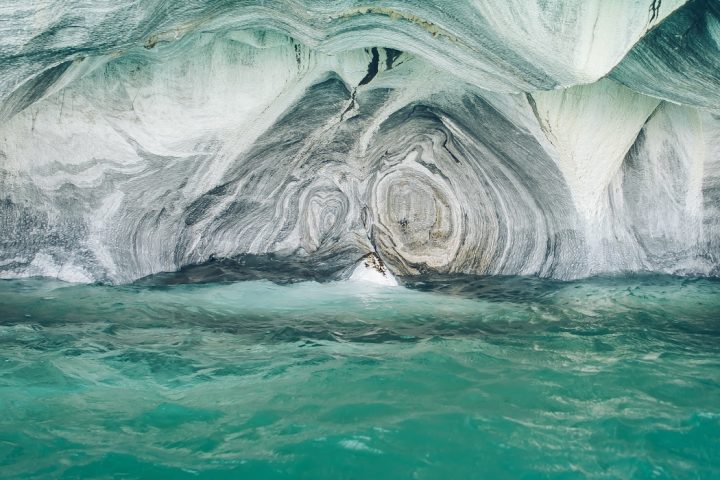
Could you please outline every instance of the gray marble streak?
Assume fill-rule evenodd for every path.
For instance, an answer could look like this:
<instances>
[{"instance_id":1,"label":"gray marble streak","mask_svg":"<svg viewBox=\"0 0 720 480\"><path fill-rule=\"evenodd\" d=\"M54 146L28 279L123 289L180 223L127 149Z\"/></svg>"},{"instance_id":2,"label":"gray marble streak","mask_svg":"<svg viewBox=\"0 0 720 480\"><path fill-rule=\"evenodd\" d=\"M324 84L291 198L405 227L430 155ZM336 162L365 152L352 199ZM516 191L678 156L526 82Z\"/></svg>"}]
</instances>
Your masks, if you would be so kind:
<instances>
[{"instance_id":1,"label":"gray marble streak","mask_svg":"<svg viewBox=\"0 0 720 480\"><path fill-rule=\"evenodd\" d=\"M611 77L638 92L674 102L716 111L720 110L720 31L720 3L714 0L695 0L682 8L643 38L611 73Z\"/></svg>"},{"instance_id":2,"label":"gray marble streak","mask_svg":"<svg viewBox=\"0 0 720 480\"><path fill-rule=\"evenodd\" d=\"M720 276L720 115L703 114L702 118L705 135L705 155L703 167L702 190L702 225L701 248L707 263L711 275Z\"/></svg>"},{"instance_id":3,"label":"gray marble streak","mask_svg":"<svg viewBox=\"0 0 720 480\"><path fill-rule=\"evenodd\" d=\"M188 207L183 214L185 227L180 245L185 246L184 258L191 262L203 261L212 256L226 257L241 253L257 254L275 252L299 256L311 255L331 261L341 267L350 264L370 250L361 220L360 206L357 200L358 173L347 164L346 159L363 121L368 122L368 117L357 116L350 120L340 121L352 95L340 80L333 76L310 88L303 97L256 142L248 153L237 159L225 176L226 182L203 194ZM383 98L382 92L362 104L372 110Z\"/></svg>"},{"instance_id":4,"label":"gray marble streak","mask_svg":"<svg viewBox=\"0 0 720 480\"><path fill-rule=\"evenodd\" d=\"M603 233L595 243L594 261L597 271L620 270L645 270L678 273L708 273L712 267L705 257L709 252L702 245L703 194L702 190L704 145L703 129L709 126L697 110L665 103L647 121L608 190L608 210L598 231Z\"/></svg>"},{"instance_id":5,"label":"gray marble streak","mask_svg":"<svg viewBox=\"0 0 720 480\"><path fill-rule=\"evenodd\" d=\"M502 116L483 99L473 95L456 98L435 98L428 106L410 105L389 119L379 136L381 161L378 165L372 203L375 218L374 239L380 252L387 256L391 265L404 265L409 273L420 273L429 268L440 271L491 274L520 273L565 276L570 265L582 271L582 239L578 238L579 222L566 183L552 160L533 137Z\"/></svg>"}]
</instances>

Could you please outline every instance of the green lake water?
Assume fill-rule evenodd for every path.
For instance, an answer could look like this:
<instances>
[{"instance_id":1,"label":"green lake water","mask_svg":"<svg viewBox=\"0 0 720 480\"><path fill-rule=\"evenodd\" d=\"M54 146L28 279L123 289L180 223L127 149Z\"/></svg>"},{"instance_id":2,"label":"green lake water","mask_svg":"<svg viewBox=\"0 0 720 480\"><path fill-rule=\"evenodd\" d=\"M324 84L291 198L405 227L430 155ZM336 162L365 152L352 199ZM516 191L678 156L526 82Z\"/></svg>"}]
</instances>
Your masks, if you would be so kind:
<instances>
[{"instance_id":1,"label":"green lake water","mask_svg":"<svg viewBox=\"0 0 720 480\"><path fill-rule=\"evenodd\" d=\"M659 276L631 276L557 282L531 278L453 279L410 283L412 288L312 282L278 284L263 280L184 284L165 281L125 286L77 285L38 279L0 281L0 478L377 479L720 478L720 281Z\"/></svg>"}]
</instances>

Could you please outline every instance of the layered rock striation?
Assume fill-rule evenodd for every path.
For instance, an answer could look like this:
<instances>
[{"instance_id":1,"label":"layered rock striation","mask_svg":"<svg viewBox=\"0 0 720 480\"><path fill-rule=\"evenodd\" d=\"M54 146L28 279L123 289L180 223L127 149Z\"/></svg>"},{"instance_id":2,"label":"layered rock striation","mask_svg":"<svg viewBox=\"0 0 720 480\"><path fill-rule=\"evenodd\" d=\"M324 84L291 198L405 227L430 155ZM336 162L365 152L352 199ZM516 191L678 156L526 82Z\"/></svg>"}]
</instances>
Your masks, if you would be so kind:
<instances>
[{"instance_id":1,"label":"layered rock striation","mask_svg":"<svg viewBox=\"0 0 720 480\"><path fill-rule=\"evenodd\" d=\"M373 253L391 273L403 276L427 273L524 274L567 279L607 272L643 270L716 276L720 271L720 11L717 1L617 0L450 2L401 1L357 2L274 1L108 2L69 0L0 5L0 277L43 275L74 281L120 283L214 259L270 254L329 271L353 272L351 266Z\"/></svg>"}]
</instances>

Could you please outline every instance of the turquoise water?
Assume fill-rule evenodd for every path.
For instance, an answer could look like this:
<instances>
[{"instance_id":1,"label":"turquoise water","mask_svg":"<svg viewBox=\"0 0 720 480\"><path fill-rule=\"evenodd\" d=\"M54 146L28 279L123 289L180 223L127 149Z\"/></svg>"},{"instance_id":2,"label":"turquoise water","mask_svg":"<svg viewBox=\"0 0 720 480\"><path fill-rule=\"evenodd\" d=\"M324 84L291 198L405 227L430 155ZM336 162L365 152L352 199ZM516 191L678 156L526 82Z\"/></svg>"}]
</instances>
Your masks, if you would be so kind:
<instances>
[{"instance_id":1,"label":"turquoise water","mask_svg":"<svg viewBox=\"0 0 720 480\"><path fill-rule=\"evenodd\" d=\"M461 279L413 283L414 289L307 282L280 285L261 280L227 283L82 286L33 279L0 282L0 478L306 478L310 479L601 478L720 478L720 281L656 276L639 276L560 283L527 278Z\"/></svg>"}]
</instances>

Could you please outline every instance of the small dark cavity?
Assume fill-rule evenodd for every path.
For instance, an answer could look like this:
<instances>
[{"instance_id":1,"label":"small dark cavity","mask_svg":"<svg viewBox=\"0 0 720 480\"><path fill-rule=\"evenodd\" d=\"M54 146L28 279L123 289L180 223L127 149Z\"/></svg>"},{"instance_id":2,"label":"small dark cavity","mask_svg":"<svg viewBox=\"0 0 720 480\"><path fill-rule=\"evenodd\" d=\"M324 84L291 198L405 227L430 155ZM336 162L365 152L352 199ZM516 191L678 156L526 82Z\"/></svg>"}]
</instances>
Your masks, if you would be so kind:
<instances>
[{"instance_id":1,"label":"small dark cavity","mask_svg":"<svg viewBox=\"0 0 720 480\"><path fill-rule=\"evenodd\" d=\"M372 56L371 60L369 64L367 73L364 78L360 81L359 86L366 85L377 75L379 66L379 53L377 48L373 47L371 50Z\"/></svg>"},{"instance_id":2,"label":"small dark cavity","mask_svg":"<svg viewBox=\"0 0 720 480\"><path fill-rule=\"evenodd\" d=\"M151 49L155 47L158 42L159 39L157 35L151 35L146 41L144 45L145 50L146 49Z\"/></svg>"},{"instance_id":3,"label":"small dark cavity","mask_svg":"<svg viewBox=\"0 0 720 480\"><path fill-rule=\"evenodd\" d=\"M396 50L391 48L387 48L385 49L386 55L386 69L389 70L393 68L393 64L396 59L401 55L402 51Z\"/></svg>"},{"instance_id":4,"label":"small dark cavity","mask_svg":"<svg viewBox=\"0 0 720 480\"><path fill-rule=\"evenodd\" d=\"M656 20L659 16L662 0L652 0L652 2L649 9L650 14L650 18L649 23L651 23Z\"/></svg>"}]
</instances>

